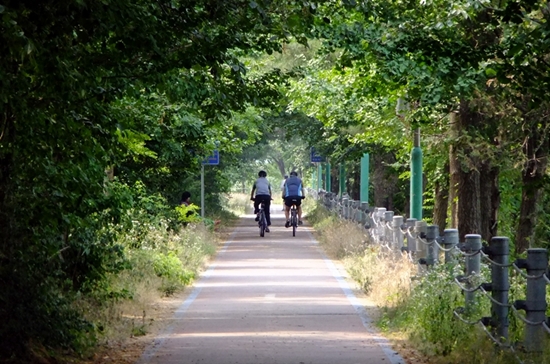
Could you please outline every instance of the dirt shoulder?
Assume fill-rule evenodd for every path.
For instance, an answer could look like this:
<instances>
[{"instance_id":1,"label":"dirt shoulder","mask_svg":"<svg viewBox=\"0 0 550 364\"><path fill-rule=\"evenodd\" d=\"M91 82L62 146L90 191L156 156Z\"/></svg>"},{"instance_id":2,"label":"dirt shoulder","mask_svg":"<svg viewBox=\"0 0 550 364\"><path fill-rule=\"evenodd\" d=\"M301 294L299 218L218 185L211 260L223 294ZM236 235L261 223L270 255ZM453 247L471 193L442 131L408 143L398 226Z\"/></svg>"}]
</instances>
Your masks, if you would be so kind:
<instances>
[{"instance_id":1,"label":"dirt shoulder","mask_svg":"<svg viewBox=\"0 0 550 364\"><path fill-rule=\"evenodd\" d=\"M109 342L99 348L92 358L81 362L81 364L99 364L110 363L123 364L136 363L139 359L144 351L148 346L152 344L156 337L169 327L173 320L175 312L187 298L189 294L193 291L193 287L188 287L184 291L178 292L169 297L164 297L160 298L153 303L147 313L149 324L146 334L142 336L132 337L125 340ZM405 340L398 337L398 335L383 335L387 337L392 346L408 364L430 364L429 360L418 352ZM348 278L349 284L354 294L365 309L369 317L374 322L381 316L381 310L373 304L363 292ZM221 241L224 242L229 238L231 232L229 229L221 234Z\"/></svg>"}]
</instances>

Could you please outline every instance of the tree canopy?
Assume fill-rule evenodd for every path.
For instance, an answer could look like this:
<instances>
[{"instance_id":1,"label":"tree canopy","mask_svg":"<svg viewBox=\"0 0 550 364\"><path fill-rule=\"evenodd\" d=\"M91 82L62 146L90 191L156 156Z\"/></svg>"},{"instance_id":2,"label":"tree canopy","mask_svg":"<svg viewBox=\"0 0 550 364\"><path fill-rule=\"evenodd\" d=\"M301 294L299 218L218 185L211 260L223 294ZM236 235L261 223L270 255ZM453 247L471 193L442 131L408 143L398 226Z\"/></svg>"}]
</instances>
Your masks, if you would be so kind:
<instances>
[{"instance_id":1,"label":"tree canopy","mask_svg":"<svg viewBox=\"0 0 550 364\"><path fill-rule=\"evenodd\" d=\"M374 194L399 197L394 207L406 212L405 184L413 130L421 128L425 159L426 209L434 211L433 223L458 227L462 234L479 232L486 240L499 233L513 236L517 254L549 237L539 215L547 213L549 129L550 10L546 1L435 0L418 2L333 0L319 1L103 0L7 1L0 5L0 239L0 353L23 356L29 343L75 349L82 338L97 330L71 305L79 295L97 293L105 276L130 269L119 240L139 219L160 216L170 220L183 189L198 193L197 179L203 158L217 148L221 156L221 166L207 169L208 204L219 205L218 194L251 182L259 168L268 168L271 177L297 170L310 177L309 148L314 147L334 165L345 164L357 190L359 159L366 151L373 155L378 183L386 185Z\"/></svg>"}]
</instances>

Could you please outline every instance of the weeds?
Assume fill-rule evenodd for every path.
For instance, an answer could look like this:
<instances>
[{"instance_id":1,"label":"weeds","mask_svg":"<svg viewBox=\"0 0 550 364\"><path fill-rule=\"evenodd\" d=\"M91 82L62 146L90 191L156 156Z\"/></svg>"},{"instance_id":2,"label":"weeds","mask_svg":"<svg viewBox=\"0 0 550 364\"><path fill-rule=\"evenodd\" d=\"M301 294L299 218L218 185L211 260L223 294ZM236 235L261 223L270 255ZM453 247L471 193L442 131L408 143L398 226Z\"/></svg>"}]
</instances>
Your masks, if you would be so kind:
<instances>
[{"instance_id":1,"label":"weeds","mask_svg":"<svg viewBox=\"0 0 550 364\"><path fill-rule=\"evenodd\" d=\"M121 341L130 337L146 335L153 323L153 319L147 319L147 312L161 296L169 296L189 285L200 271L209 257L216 252L217 238L212 231L202 223L189 224L178 232L171 230L166 223L153 224L146 228L141 223L137 228L147 232L140 235L139 241L136 240L136 234L131 231L120 237L119 241L124 250L126 269L117 274L109 274L101 282L102 287L97 287L93 290L94 294L81 297L74 306L83 314L87 321L93 323L93 329L90 334L95 333L95 339L98 343L110 341Z\"/></svg>"},{"instance_id":2,"label":"weeds","mask_svg":"<svg viewBox=\"0 0 550 364\"><path fill-rule=\"evenodd\" d=\"M351 278L355 280L371 301L377 305L382 313L377 326L393 337L405 337L410 344L430 359L430 363L445 364L457 363L502 364L509 364L521 362L511 350L499 348L489 339L479 324L471 325L457 319L454 314L455 310L465 304L464 296L460 288L453 283L454 277L462 274L463 268L459 265L438 265L427 270L419 265L407 254L401 254L371 241L367 233L357 224L341 220L319 204L308 214L308 219L315 227L320 244L331 258L339 259L346 268ZM549 348L544 344L544 353L533 358L528 358L515 343L523 337L523 324L511 314L509 330L512 345L517 346L518 355L526 363L549 363ZM491 316L491 300L478 293L464 318L474 322L482 317ZM510 302L523 297L521 292L525 292L524 282L518 284L516 276L511 278ZM482 274L478 283L491 281L491 275L488 266L482 264Z\"/></svg>"}]
</instances>

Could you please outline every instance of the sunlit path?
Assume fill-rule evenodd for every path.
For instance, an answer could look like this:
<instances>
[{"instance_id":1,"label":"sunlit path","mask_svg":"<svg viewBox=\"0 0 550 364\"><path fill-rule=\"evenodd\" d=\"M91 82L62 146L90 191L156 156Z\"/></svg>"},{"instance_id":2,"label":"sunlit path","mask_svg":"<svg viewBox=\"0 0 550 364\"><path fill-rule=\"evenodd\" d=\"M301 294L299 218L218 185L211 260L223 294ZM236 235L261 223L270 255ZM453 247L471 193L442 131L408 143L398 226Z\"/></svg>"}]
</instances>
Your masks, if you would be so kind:
<instances>
[{"instance_id":1,"label":"sunlit path","mask_svg":"<svg viewBox=\"0 0 550 364\"><path fill-rule=\"evenodd\" d=\"M299 227L296 237L292 237L291 230L284 228L284 220L280 206L272 206L272 230L261 239L252 216L245 216L210 267L196 284L194 290L176 312L174 324L156 338L155 342L142 355L139 363L205 363L209 364L232 363L246 364L301 363L337 364L373 363L405 363L383 338L372 332L368 325L368 318L333 264L324 256L314 240L307 226Z\"/></svg>"}]
</instances>

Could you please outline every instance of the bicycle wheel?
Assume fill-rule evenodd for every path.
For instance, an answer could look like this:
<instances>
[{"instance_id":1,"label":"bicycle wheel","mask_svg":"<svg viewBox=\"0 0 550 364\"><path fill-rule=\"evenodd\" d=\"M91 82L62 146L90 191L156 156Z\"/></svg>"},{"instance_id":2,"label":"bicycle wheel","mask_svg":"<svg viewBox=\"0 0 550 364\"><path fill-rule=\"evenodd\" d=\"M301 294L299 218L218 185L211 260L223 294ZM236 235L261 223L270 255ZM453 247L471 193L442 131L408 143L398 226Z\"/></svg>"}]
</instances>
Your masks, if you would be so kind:
<instances>
[{"instance_id":1,"label":"bicycle wheel","mask_svg":"<svg viewBox=\"0 0 550 364\"><path fill-rule=\"evenodd\" d=\"M263 237L264 237L265 233L265 229L266 225L265 220L265 216L263 211L262 209L260 216L259 226L260 228L260 236Z\"/></svg>"},{"instance_id":2,"label":"bicycle wheel","mask_svg":"<svg viewBox=\"0 0 550 364\"><path fill-rule=\"evenodd\" d=\"M293 231L293 236L295 236L297 226L297 222L296 211L297 210L293 209L292 212L291 222Z\"/></svg>"}]
</instances>

